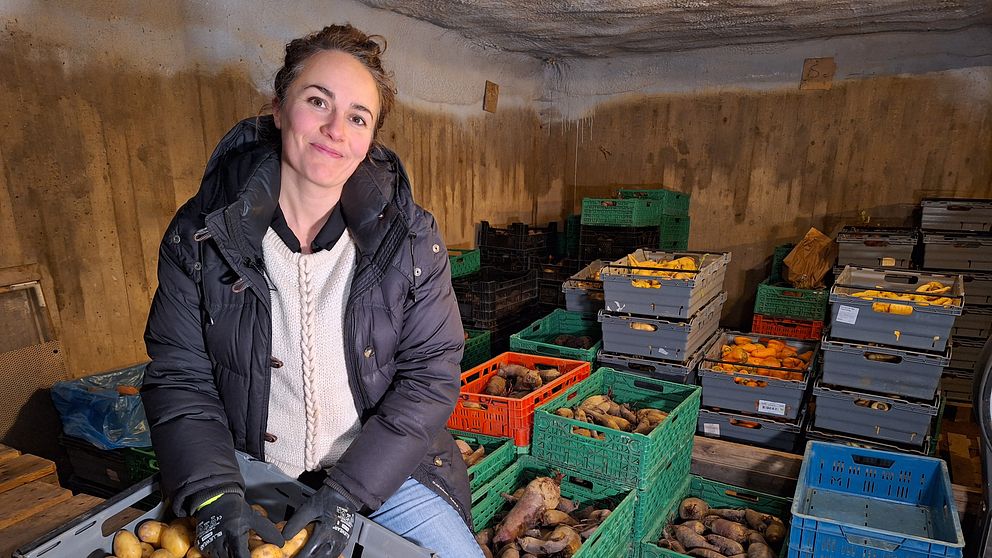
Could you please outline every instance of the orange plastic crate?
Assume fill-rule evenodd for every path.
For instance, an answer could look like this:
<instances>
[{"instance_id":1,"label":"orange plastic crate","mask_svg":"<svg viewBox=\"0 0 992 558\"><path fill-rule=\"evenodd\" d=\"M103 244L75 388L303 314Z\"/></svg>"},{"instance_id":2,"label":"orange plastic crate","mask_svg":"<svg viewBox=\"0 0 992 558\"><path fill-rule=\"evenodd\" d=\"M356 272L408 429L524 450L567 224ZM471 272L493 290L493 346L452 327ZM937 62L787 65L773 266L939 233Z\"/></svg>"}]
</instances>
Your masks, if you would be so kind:
<instances>
[{"instance_id":1,"label":"orange plastic crate","mask_svg":"<svg viewBox=\"0 0 992 558\"><path fill-rule=\"evenodd\" d=\"M548 401L590 375L591 367L589 362L510 352L506 352L463 373L461 377L461 392L453 412L447 423L448 428L493 436L513 438L515 446L530 446L535 408L541 404ZM486 395L482 393L490 377L497 373L501 364L517 364L533 368L540 367L545 368L556 367L562 372L561 376L552 382L519 399ZM467 408L464 403L472 403L480 408Z\"/></svg>"},{"instance_id":2,"label":"orange plastic crate","mask_svg":"<svg viewBox=\"0 0 992 558\"><path fill-rule=\"evenodd\" d=\"M820 339L825 321L819 320L799 320L754 314L751 332L756 333L788 337L799 339Z\"/></svg>"}]
</instances>

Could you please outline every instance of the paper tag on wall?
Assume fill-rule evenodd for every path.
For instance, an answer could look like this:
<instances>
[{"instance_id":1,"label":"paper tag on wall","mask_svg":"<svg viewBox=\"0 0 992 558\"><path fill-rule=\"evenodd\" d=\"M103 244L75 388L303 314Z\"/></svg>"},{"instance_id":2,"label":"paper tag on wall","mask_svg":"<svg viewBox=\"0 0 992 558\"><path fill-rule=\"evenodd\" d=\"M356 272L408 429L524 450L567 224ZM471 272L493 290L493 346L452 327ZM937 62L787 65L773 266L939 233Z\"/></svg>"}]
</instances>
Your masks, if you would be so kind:
<instances>
[{"instance_id":1,"label":"paper tag on wall","mask_svg":"<svg viewBox=\"0 0 992 558\"><path fill-rule=\"evenodd\" d=\"M758 400L758 412L761 413L772 414L780 416L785 416L786 412L786 404L777 402L762 400Z\"/></svg>"},{"instance_id":2,"label":"paper tag on wall","mask_svg":"<svg viewBox=\"0 0 992 558\"><path fill-rule=\"evenodd\" d=\"M859 309L855 307L840 305L838 309L836 320L838 322L853 325L856 323L859 311Z\"/></svg>"},{"instance_id":3,"label":"paper tag on wall","mask_svg":"<svg viewBox=\"0 0 992 558\"><path fill-rule=\"evenodd\" d=\"M703 425L704 435L719 437L720 435L720 423L704 423Z\"/></svg>"}]
</instances>

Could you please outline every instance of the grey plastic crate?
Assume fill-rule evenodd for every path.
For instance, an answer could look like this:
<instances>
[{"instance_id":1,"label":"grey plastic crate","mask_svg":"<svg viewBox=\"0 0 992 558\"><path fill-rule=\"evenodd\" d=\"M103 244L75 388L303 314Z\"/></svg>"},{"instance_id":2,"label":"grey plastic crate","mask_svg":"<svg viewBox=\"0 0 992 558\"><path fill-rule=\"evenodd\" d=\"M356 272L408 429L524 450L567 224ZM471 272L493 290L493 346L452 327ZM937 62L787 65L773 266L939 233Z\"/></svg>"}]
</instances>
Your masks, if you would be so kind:
<instances>
[{"instance_id":1,"label":"grey plastic crate","mask_svg":"<svg viewBox=\"0 0 992 558\"><path fill-rule=\"evenodd\" d=\"M915 229L848 227L843 228L837 235L838 251L837 263L842 266L849 265L868 267L882 267L909 268L913 267L913 252L920 236Z\"/></svg>"},{"instance_id":2,"label":"grey plastic crate","mask_svg":"<svg viewBox=\"0 0 992 558\"><path fill-rule=\"evenodd\" d=\"M870 439L885 440L918 448L924 444L940 405L939 395L931 402L919 402L873 394L867 394L824 385L818 381L813 390L816 407L814 425L818 428ZM871 408L873 404L886 405L889 408ZM867 402L868 406L864 406L858 402Z\"/></svg>"},{"instance_id":3,"label":"grey plastic crate","mask_svg":"<svg viewBox=\"0 0 992 558\"><path fill-rule=\"evenodd\" d=\"M606 303L605 308L608 312L671 318L687 318L692 316L722 290L727 266L730 260L730 253L679 252L649 251L640 249L632 254L637 261L666 261L682 257L691 257L696 261L698 272L690 272L694 278L686 280L669 279L649 274L658 269L629 266L629 255L606 265L601 272ZM632 285L636 280L651 281L659 287L639 287Z\"/></svg>"},{"instance_id":4,"label":"grey plastic crate","mask_svg":"<svg viewBox=\"0 0 992 558\"><path fill-rule=\"evenodd\" d=\"M700 408L697 423L697 432L705 437L717 438L794 453L800 448L804 426L805 414L793 421L777 420L704 408Z\"/></svg>"},{"instance_id":5,"label":"grey plastic crate","mask_svg":"<svg viewBox=\"0 0 992 558\"><path fill-rule=\"evenodd\" d=\"M159 497L158 475L147 479L70 522L44 535L14 552L14 558L97 558L113 554L112 542L116 531L106 535L102 533L104 524L125 510L148 498ZM273 466L239 453L238 461L246 486L246 500L265 506L271 520L278 521L286 518L290 509L298 507L314 490L281 473ZM351 538L343 554L346 558L358 557L369 558L421 557L425 558L436 557L433 553L416 545L378 525L371 520L356 514ZM143 522L149 519L164 519L170 515L164 502L160 502L151 509L122 527L132 532Z\"/></svg>"},{"instance_id":6,"label":"grey plastic crate","mask_svg":"<svg viewBox=\"0 0 992 558\"><path fill-rule=\"evenodd\" d=\"M924 233L924 255L923 264L926 269L966 270L992 271L992 233Z\"/></svg>"},{"instance_id":7,"label":"grey plastic crate","mask_svg":"<svg viewBox=\"0 0 992 558\"><path fill-rule=\"evenodd\" d=\"M709 302L689 320L680 321L646 317L621 315L600 311L598 316L603 328L603 351L680 362L684 361L704 345L718 327L723 305L728 295L724 291Z\"/></svg>"},{"instance_id":8,"label":"grey plastic crate","mask_svg":"<svg viewBox=\"0 0 992 558\"><path fill-rule=\"evenodd\" d=\"M992 231L992 199L970 199L934 198L921 201L922 211L921 224L923 229L978 231Z\"/></svg>"},{"instance_id":9,"label":"grey plastic crate","mask_svg":"<svg viewBox=\"0 0 992 558\"><path fill-rule=\"evenodd\" d=\"M830 293L831 337L845 340L938 352L944 352L956 316L961 315L963 295L960 276L898 270L882 270L847 266L837 279ZM897 293L907 293L914 294L917 287L931 281L938 281L952 287L948 293L941 295L953 299L950 307L927 305L909 301L892 300L884 298L865 299L851 295L868 289ZM893 303L911 307L911 315L894 314L874 310L876 303Z\"/></svg>"},{"instance_id":10,"label":"grey plastic crate","mask_svg":"<svg viewBox=\"0 0 992 558\"><path fill-rule=\"evenodd\" d=\"M974 370L976 364L985 342L985 338L952 337L951 342L951 358L947 368L970 370Z\"/></svg>"},{"instance_id":11,"label":"grey plastic crate","mask_svg":"<svg viewBox=\"0 0 992 558\"><path fill-rule=\"evenodd\" d=\"M936 393L943 369L951 362L952 352L950 346L940 355L876 345L854 344L835 339L825 339L821 345L823 352L823 382L835 386L850 388L854 390L907 397L915 399L931 400Z\"/></svg>"},{"instance_id":12,"label":"grey plastic crate","mask_svg":"<svg viewBox=\"0 0 992 558\"><path fill-rule=\"evenodd\" d=\"M941 378L941 382L940 386L944 396L948 401L972 403L973 397L974 370L946 368Z\"/></svg>"},{"instance_id":13,"label":"grey plastic crate","mask_svg":"<svg viewBox=\"0 0 992 558\"><path fill-rule=\"evenodd\" d=\"M693 385L697 384L697 368L707 347L714 337L704 343L704 347L694 353L683 362L674 362L621 354L609 353L603 350L599 351L597 358L597 366L609 367L621 371L628 372L675 383Z\"/></svg>"},{"instance_id":14,"label":"grey plastic crate","mask_svg":"<svg viewBox=\"0 0 992 558\"><path fill-rule=\"evenodd\" d=\"M932 455L935 443L931 435L927 437L923 445L919 447L914 447L875 440L862 439L843 434L816 429L811 423L805 433L807 440L812 440L847 445L847 446L901 452L928 456Z\"/></svg>"},{"instance_id":15,"label":"grey plastic crate","mask_svg":"<svg viewBox=\"0 0 992 558\"><path fill-rule=\"evenodd\" d=\"M733 331L722 330L717 333L717 339L709 348L699 367L698 374L702 388L702 406L790 420L797 419L805 403L805 396L815 365L815 360L818 342L767 335L751 334ZM724 362L721 358L723 345L734 345L733 338L739 336L746 336L756 341L760 338L777 339L796 349L801 354L811 350L814 355L801 381L779 379L763 375L739 373L729 374L723 371L713 369L714 365ZM758 382L758 386L750 387L744 384L744 379ZM798 371L794 369L782 369L792 373ZM765 365L760 368L775 369ZM730 363L740 367L739 363Z\"/></svg>"},{"instance_id":16,"label":"grey plastic crate","mask_svg":"<svg viewBox=\"0 0 992 558\"><path fill-rule=\"evenodd\" d=\"M983 307L975 306L970 307L966 305L962 313L954 322L951 335L963 337L978 338L984 339L992 335L992 306L987 306Z\"/></svg>"},{"instance_id":17,"label":"grey plastic crate","mask_svg":"<svg viewBox=\"0 0 992 558\"><path fill-rule=\"evenodd\" d=\"M992 273L968 272L961 273L965 295L964 301L966 306L973 305L992 305Z\"/></svg>"},{"instance_id":18,"label":"grey plastic crate","mask_svg":"<svg viewBox=\"0 0 992 558\"><path fill-rule=\"evenodd\" d=\"M603 260L595 260L564 282L562 288L565 298L565 306L568 311L590 314L595 314L604 307L604 300L603 283L601 279L595 279L596 275L607 262Z\"/></svg>"}]
</instances>

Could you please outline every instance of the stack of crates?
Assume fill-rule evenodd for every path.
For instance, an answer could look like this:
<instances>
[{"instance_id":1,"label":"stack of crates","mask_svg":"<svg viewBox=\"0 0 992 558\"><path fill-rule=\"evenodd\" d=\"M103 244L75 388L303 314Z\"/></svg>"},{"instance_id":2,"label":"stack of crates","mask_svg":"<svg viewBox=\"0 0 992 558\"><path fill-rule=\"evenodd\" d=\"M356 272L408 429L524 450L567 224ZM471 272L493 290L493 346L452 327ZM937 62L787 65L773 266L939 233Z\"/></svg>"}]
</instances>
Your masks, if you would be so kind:
<instances>
[{"instance_id":1,"label":"stack of crates","mask_svg":"<svg viewBox=\"0 0 992 558\"><path fill-rule=\"evenodd\" d=\"M928 199L922 201L921 222L923 230L923 268L937 273L958 274L962 277L964 292L964 307L952 330L952 347L951 362L945 369L941 384L948 401L971 402L974 378L974 370L979 353L992 332L992 231L992 199Z\"/></svg>"},{"instance_id":2,"label":"stack of crates","mask_svg":"<svg viewBox=\"0 0 992 558\"><path fill-rule=\"evenodd\" d=\"M808 417L807 402L809 389L815 378L818 350L818 341L721 330L715 342L710 345L699 367L698 376L702 391L702 406L698 421L698 434L793 453L800 452Z\"/></svg>"},{"instance_id":3,"label":"stack of crates","mask_svg":"<svg viewBox=\"0 0 992 558\"><path fill-rule=\"evenodd\" d=\"M584 198L582 205L578 259L584 263L598 259L615 260L639 248L658 249L666 251L683 251L687 249L690 225L689 210L690 195L665 189L620 189L617 198Z\"/></svg>"},{"instance_id":4,"label":"stack of crates","mask_svg":"<svg viewBox=\"0 0 992 558\"><path fill-rule=\"evenodd\" d=\"M463 357L461 363L461 370L464 371L490 358L490 334L489 330L465 328L464 333L465 343ZM451 277L453 281L464 277L468 277L479 272L481 265L481 255L479 249L461 249L449 248L448 252Z\"/></svg>"},{"instance_id":5,"label":"stack of crates","mask_svg":"<svg viewBox=\"0 0 992 558\"><path fill-rule=\"evenodd\" d=\"M639 556L639 543L676 490L684 484L689 475L695 428L700 401L699 387L663 381L604 367L600 368L587 379L571 387L535 411L531 456L536 460L550 465L551 469L567 472L566 478L579 478L595 486L603 486L619 494L630 494L632 504L624 523L626 531L609 534L627 548L625 553L597 553L588 556ZM644 434L624 431L561 416L556 412L563 408L576 409L591 396L608 395L616 404L626 404L633 410L652 408L668 413L665 419L649 433ZM578 428L590 432L590 436L577 433Z\"/></svg>"},{"instance_id":6,"label":"stack of crates","mask_svg":"<svg viewBox=\"0 0 992 558\"><path fill-rule=\"evenodd\" d=\"M600 272L604 293L604 308L597 313L603 332L603 348L598 357L600 365L677 383L694 384L696 369L706 347L718 328L722 309L727 297L723 285L730 253L672 252L638 250L614 262L604 265ZM681 258L693 259L695 271L665 271L654 266Z\"/></svg>"},{"instance_id":7,"label":"stack of crates","mask_svg":"<svg viewBox=\"0 0 992 558\"><path fill-rule=\"evenodd\" d=\"M538 304L538 270L532 267L532 262L547 259L550 247L554 245L556 224L552 223L545 228L535 228L517 222L506 228L497 228L484 221L480 224L478 240L478 266L474 272L455 271L456 258L476 259L473 253L449 252L453 273L452 285L457 299L463 326L466 330L466 355L474 358L463 361L463 371L494 354L508 350L510 336L540 315ZM471 330L488 332L488 339L484 334L472 335ZM469 349L484 345L485 349L469 353Z\"/></svg>"},{"instance_id":8,"label":"stack of crates","mask_svg":"<svg viewBox=\"0 0 992 558\"><path fill-rule=\"evenodd\" d=\"M783 261L793 248L792 243L777 246L774 252L771 275L758 286L755 302L751 332L802 339L818 339L822 334L829 294L826 289L801 289L793 287L784 278Z\"/></svg>"},{"instance_id":9,"label":"stack of crates","mask_svg":"<svg viewBox=\"0 0 992 558\"><path fill-rule=\"evenodd\" d=\"M830 291L831 315L830 328L822 343L822 377L813 388L815 415L809 437L818 440L817 433L836 434L871 445L876 443L922 454L933 453L943 402L938 389L942 371L950 361L952 328L964 305L961 276L917 271L846 266Z\"/></svg>"}]
</instances>

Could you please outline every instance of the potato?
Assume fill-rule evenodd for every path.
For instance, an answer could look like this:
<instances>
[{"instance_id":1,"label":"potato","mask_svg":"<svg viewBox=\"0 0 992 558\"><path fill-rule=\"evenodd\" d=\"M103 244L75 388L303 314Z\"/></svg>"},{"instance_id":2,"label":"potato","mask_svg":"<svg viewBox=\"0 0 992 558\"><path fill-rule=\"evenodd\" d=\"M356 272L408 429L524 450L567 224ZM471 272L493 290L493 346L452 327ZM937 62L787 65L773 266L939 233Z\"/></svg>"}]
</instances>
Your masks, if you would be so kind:
<instances>
[{"instance_id":1,"label":"potato","mask_svg":"<svg viewBox=\"0 0 992 558\"><path fill-rule=\"evenodd\" d=\"M162 530L167 527L167 524L153 520L149 520L142 523L137 530L137 535L140 540L154 546L160 545L160 538Z\"/></svg>"},{"instance_id":2,"label":"potato","mask_svg":"<svg viewBox=\"0 0 992 558\"><path fill-rule=\"evenodd\" d=\"M141 552L141 558L148 558L154 553L155 549L151 544L142 541L140 542Z\"/></svg>"},{"instance_id":3,"label":"potato","mask_svg":"<svg viewBox=\"0 0 992 558\"><path fill-rule=\"evenodd\" d=\"M285 558L279 547L273 544L269 544L267 543L251 551L251 558Z\"/></svg>"},{"instance_id":4,"label":"potato","mask_svg":"<svg viewBox=\"0 0 992 558\"><path fill-rule=\"evenodd\" d=\"M116 535L113 542L114 555L119 558L141 558L142 552L140 542L134 534L126 530L120 530Z\"/></svg>"},{"instance_id":5,"label":"potato","mask_svg":"<svg viewBox=\"0 0 992 558\"><path fill-rule=\"evenodd\" d=\"M289 558L293 558L302 548L312 533L315 525L311 523L287 541L280 549L285 556Z\"/></svg>"},{"instance_id":6,"label":"potato","mask_svg":"<svg viewBox=\"0 0 992 558\"><path fill-rule=\"evenodd\" d=\"M175 558L177 557L167 550L163 549L158 549L152 553L150 558Z\"/></svg>"},{"instance_id":7,"label":"potato","mask_svg":"<svg viewBox=\"0 0 992 558\"><path fill-rule=\"evenodd\" d=\"M164 529L163 528L160 539L161 548L167 550L175 557L184 557L190 548L193 537L191 531L182 523L175 522Z\"/></svg>"},{"instance_id":8,"label":"potato","mask_svg":"<svg viewBox=\"0 0 992 558\"><path fill-rule=\"evenodd\" d=\"M187 553L185 558L205 558L205 556L199 549L194 546L191 546Z\"/></svg>"}]
</instances>

